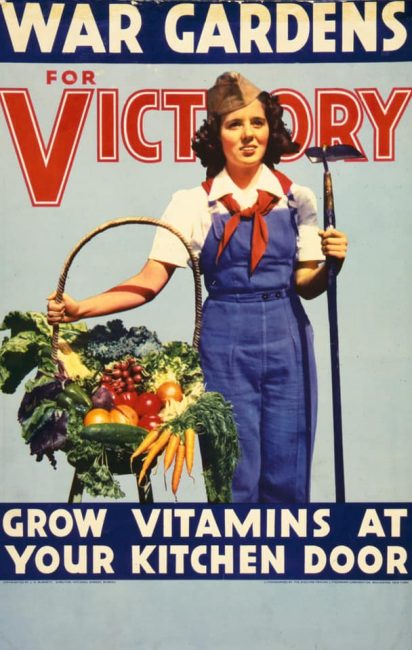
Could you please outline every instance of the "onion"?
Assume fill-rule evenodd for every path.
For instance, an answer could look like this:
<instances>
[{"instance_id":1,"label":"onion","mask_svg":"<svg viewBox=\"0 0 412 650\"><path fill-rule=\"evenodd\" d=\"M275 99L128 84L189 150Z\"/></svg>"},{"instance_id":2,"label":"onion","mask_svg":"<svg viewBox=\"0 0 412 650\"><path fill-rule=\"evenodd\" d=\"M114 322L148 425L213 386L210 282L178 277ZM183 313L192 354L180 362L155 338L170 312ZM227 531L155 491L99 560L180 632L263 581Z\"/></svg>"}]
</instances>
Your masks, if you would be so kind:
<instances>
[{"instance_id":1,"label":"onion","mask_svg":"<svg viewBox=\"0 0 412 650\"><path fill-rule=\"evenodd\" d=\"M114 406L114 399L113 395L109 389L104 386L100 386L97 390L92 396L92 400L93 406L97 408L101 408L109 410Z\"/></svg>"}]
</instances>

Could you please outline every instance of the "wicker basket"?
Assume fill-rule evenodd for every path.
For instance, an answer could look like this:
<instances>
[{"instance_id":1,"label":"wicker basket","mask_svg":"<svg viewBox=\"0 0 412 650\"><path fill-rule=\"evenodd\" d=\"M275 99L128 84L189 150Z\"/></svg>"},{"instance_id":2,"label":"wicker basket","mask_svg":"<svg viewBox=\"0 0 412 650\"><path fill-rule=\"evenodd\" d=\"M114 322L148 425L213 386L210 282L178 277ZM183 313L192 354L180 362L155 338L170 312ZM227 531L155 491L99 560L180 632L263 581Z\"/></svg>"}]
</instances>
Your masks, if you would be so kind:
<instances>
[{"instance_id":1,"label":"wicker basket","mask_svg":"<svg viewBox=\"0 0 412 650\"><path fill-rule=\"evenodd\" d=\"M56 301L61 302L70 268L75 258L85 245L99 234L113 228L133 224L150 225L163 228L169 231L179 239L187 249L190 258L194 281L195 301L195 322L192 346L198 350L202 313L202 304L201 281L198 255L194 254L189 243L183 235L172 226L159 220L147 217L126 217L109 221L104 223L83 237L72 250L65 261L59 278L56 293ZM109 467L114 474L123 474L130 473L129 453L123 455L117 451L109 456ZM83 486L78 477L79 468L75 467L75 472L69 496L69 503L82 501ZM138 486L139 501L143 503L153 502L153 496L149 476L145 484ZM52 359L57 364L59 333L59 324L53 326L52 345ZM137 463L136 474L140 471Z\"/></svg>"}]
</instances>

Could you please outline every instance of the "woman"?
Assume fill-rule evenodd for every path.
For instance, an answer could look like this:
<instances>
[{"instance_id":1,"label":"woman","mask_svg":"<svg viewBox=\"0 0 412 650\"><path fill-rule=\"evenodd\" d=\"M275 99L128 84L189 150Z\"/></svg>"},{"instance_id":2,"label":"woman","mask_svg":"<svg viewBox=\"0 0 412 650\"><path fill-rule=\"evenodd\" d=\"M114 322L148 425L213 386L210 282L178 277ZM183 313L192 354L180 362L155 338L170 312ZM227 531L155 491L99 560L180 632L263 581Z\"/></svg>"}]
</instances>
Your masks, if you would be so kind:
<instances>
[{"instance_id":1,"label":"woman","mask_svg":"<svg viewBox=\"0 0 412 650\"><path fill-rule=\"evenodd\" d=\"M304 502L309 500L310 469L316 416L316 375L311 328L297 295L310 299L324 292L327 286L327 260L334 257L339 270L346 254L347 242L345 235L335 230L318 231L315 200L311 191L294 183L272 168L283 154L295 152L300 148L292 141L282 122L282 110L276 99L265 93L238 73L224 73L207 93L208 119L194 137L193 148L207 170L207 180L201 187L176 192L163 216L187 237L198 254L209 296L204 305L200 352L207 389L221 392L232 403L238 428L241 453L232 488L233 502ZM149 259L140 273L105 293L77 302L65 294L63 304L57 304L51 295L48 314L51 323L107 314L140 306L155 297L167 283L176 268L187 266L188 256L183 245L165 229L158 229Z\"/></svg>"}]
</instances>

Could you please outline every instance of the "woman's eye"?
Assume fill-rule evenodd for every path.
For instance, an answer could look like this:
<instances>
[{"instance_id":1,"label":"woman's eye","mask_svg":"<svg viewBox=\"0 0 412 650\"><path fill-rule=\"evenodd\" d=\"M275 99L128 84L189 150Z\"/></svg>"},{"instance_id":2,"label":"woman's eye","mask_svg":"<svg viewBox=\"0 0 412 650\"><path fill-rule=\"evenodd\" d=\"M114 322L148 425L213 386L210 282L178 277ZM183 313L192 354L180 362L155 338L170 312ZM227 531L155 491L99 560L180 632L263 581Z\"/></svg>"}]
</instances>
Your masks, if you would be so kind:
<instances>
[{"instance_id":1,"label":"woman's eye","mask_svg":"<svg viewBox=\"0 0 412 650\"><path fill-rule=\"evenodd\" d=\"M224 125L225 128L230 129L234 129L241 128L245 125L244 124L241 120L233 120ZM259 128L265 125L266 122L264 118L252 118L249 123L252 127Z\"/></svg>"}]
</instances>

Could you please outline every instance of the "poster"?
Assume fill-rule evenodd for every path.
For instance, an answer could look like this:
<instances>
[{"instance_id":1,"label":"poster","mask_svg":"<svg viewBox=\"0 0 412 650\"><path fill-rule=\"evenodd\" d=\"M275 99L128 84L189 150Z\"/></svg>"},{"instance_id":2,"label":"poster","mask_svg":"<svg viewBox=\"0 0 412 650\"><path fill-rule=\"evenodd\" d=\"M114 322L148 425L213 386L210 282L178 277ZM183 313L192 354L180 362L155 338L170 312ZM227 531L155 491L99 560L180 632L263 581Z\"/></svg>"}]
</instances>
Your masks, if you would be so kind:
<instances>
[{"instance_id":1,"label":"poster","mask_svg":"<svg viewBox=\"0 0 412 650\"><path fill-rule=\"evenodd\" d=\"M55 289L64 259L77 241L104 221L123 216L161 216L174 190L199 184L204 172L187 147L192 131L204 119L204 92L224 70L237 70L260 86L285 96L285 121L299 133L302 148L345 136L366 155L366 162L339 162L332 166L337 223L350 239L349 256L338 282L345 463L347 502L404 509L410 500L410 387L408 207L410 203L411 63L411 2L261 3L75 3L1 2L0 21L2 111L0 115L1 242L1 317L12 311L43 311L47 296ZM410 586L404 579L334 580L155 580L63 580L59 579L3 581L2 635L4 647L96 647L104 641L109 647L266 648L404 648L408 647ZM15 417L25 389L21 385L14 394L1 394L1 456L0 499L5 505L66 504L74 471L60 453L56 471L44 461L36 463L21 437ZM146 261L154 230L139 226L111 231L90 243L75 262L68 278L68 290L77 297L99 292L134 273ZM324 296L305 305L315 330L320 402L312 481L312 504L334 502L333 453L327 312ZM138 311L121 315L127 327L144 324L163 340L191 340L193 328L193 281L188 271L179 271L158 299ZM46 177L64 100L84 98L77 131L64 167ZM315 191L322 212L322 168L301 155L280 169ZM19 109L13 112L8 91L20 89L36 146L22 152L17 145ZM140 132L128 132L131 101L138 91L146 91L147 110L141 112ZM182 487L185 500L203 503L201 479ZM172 102L189 90L192 108L183 116ZM121 479L127 503L136 501L136 488L130 476ZM159 481L154 495L159 503L174 502ZM52 618L47 612L57 602Z\"/></svg>"}]
</instances>

